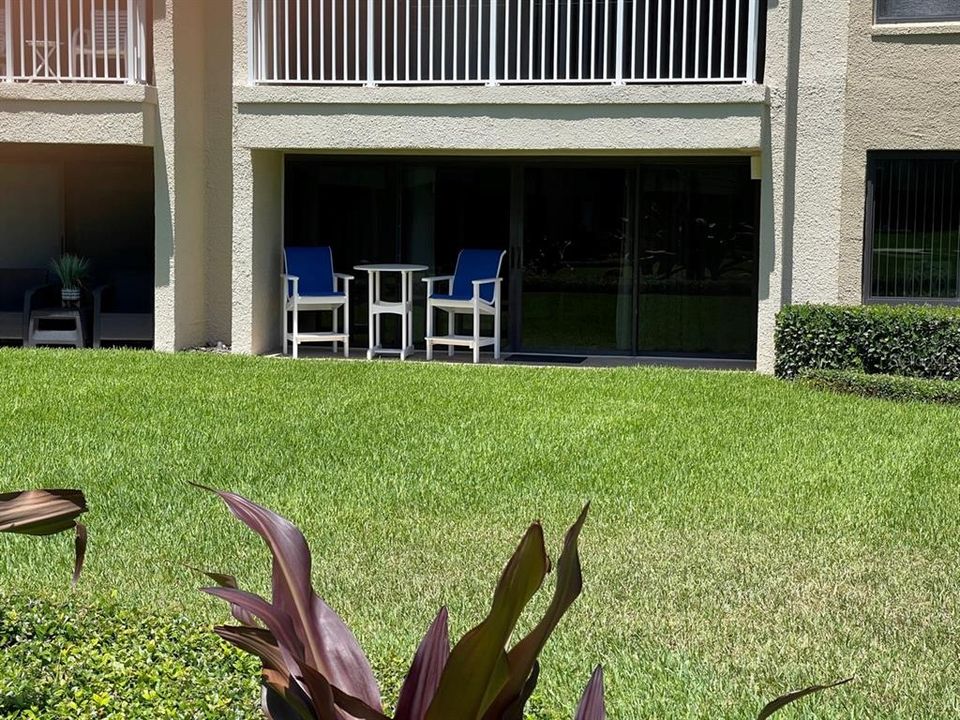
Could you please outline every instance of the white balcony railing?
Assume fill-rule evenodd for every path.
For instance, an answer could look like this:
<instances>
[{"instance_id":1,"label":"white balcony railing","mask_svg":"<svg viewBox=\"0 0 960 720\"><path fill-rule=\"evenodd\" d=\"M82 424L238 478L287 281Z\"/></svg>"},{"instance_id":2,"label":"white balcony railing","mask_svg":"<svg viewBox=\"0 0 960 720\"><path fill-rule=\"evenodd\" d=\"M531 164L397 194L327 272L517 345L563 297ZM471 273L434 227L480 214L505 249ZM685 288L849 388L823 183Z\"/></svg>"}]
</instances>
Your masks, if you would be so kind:
<instances>
[{"instance_id":1,"label":"white balcony railing","mask_svg":"<svg viewBox=\"0 0 960 720\"><path fill-rule=\"evenodd\" d=\"M380 84L735 83L756 83L760 0L249 0L250 81L261 84Z\"/></svg>"},{"instance_id":2,"label":"white balcony railing","mask_svg":"<svg viewBox=\"0 0 960 720\"><path fill-rule=\"evenodd\" d=\"M147 83L148 77L147 0L0 0L0 82L88 82Z\"/></svg>"}]
</instances>

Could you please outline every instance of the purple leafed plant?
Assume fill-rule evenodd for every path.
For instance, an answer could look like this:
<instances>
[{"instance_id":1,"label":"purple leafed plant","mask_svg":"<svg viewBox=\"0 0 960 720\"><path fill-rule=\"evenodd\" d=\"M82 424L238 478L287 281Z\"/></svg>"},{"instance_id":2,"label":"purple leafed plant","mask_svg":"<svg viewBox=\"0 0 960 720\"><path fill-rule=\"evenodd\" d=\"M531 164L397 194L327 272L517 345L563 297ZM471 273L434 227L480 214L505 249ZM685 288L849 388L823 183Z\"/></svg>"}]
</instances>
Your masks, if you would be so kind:
<instances>
[{"instance_id":1,"label":"purple leafed plant","mask_svg":"<svg viewBox=\"0 0 960 720\"><path fill-rule=\"evenodd\" d=\"M204 591L228 602L237 625L215 627L215 632L227 641L261 659L263 666L263 711L271 720L391 720L383 711L379 688L367 659L354 636L338 615L314 591L311 584L311 555L303 534L284 518L237 495L215 491L237 518L262 537L273 556L272 595L270 601L239 589L233 576L207 573L218 586ZM490 613L451 649L446 608L440 610L418 648L401 689L393 720L520 720L539 675L538 656L562 617L583 590L577 542L589 508L584 509L575 524L568 530L556 569L557 579L552 601L538 624L511 648L506 647L522 613L551 570L540 523L531 524L498 581ZM597 668L573 720L605 720L602 671Z\"/></svg>"},{"instance_id":2,"label":"purple leafed plant","mask_svg":"<svg viewBox=\"0 0 960 720\"><path fill-rule=\"evenodd\" d=\"M73 584L77 583L82 568L86 550L87 534L85 526L75 519L88 510L83 492L76 490L53 490L34 490L0 494L0 533L9 533L38 536L46 536L58 534L67 530L74 529L76 534Z\"/></svg>"},{"instance_id":3,"label":"purple leafed plant","mask_svg":"<svg viewBox=\"0 0 960 720\"><path fill-rule=\"evenodd\" d=\"M344 621L315 593L311 583L311 555L303 534L286 519L236 494L215 491L233 514L264 539L273 557L272 596L270 601L239 589L232 575L206 573L218 586L204 591L228 602L237 625L215 627L218 636L262 660L263 711L270 720L391 720L383 711L380 692L367 658ZM523 720L525 707L536 686L539 675L538 657L551 634L583 588L577 540L588 513L588 505L567 533L556 568L556 585L551 603L538 624L512 647L507 647L520 616L551 570L540 523L531 524L500 576L488 616L450 648L447 610L442 607L417 649L399 696L393 720ZM572 718L576 720L605 720L603 669L597 667ZM849 681L845 680L833 685L815 686L779 697L763 708L758 719L763 720L797 699Z\"/></svg>"}]
</instances>

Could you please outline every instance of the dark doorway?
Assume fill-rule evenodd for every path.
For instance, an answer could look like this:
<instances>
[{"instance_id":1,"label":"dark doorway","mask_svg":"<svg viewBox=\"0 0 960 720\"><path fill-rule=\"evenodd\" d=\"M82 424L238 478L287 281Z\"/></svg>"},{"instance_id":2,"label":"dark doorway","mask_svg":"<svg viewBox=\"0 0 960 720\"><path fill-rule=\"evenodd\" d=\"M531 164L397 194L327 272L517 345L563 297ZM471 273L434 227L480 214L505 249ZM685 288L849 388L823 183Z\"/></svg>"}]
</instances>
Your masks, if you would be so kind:
<instances>
[{"instance_id":1,"label":"dark doorway","mask_svg":"<svg viewBox=\"0 0 960 720\"><path fill-rule=\"evenodd\" d=\"M104 344L149 344L152 337L155 277L155 216L153 151L149 147L9 144L0 146L0 274L18 281L29 278L31 287L53 283L50 261L63 254L74 254L89 259L90 268L80 305L88 317L87 338L91 338L91 329L103 329ZM0 282L0 313L24 310L23 282ZM35 302L46 306L59 303L57 287L54 295L35 295Z\"/></svg>"}]
</instances>

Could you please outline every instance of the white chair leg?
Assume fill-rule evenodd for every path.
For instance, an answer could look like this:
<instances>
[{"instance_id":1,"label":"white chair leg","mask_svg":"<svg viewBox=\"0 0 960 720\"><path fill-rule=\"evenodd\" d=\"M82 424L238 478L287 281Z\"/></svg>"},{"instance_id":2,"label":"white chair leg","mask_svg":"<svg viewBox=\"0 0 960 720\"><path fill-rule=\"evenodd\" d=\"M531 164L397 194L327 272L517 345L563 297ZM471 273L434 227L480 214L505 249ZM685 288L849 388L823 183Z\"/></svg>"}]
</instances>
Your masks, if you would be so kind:
<instances>
[{"instance_id":1,"label":"white chair leg","mask_svg":"<svg viewBox=\"0 0 960 720\"><path fill-rule=\"evenodd\" d=\"M344 318L344 357L349 359L350 345L350 332L349 309L349 294L347 294L347 300L343 306Z\"/></svg>"},{"instance_id":2,"label":"white chair leg","mask_svg":"<svg viewBox=\"0 0 960 720\"><path fill-rule=\"evenodd\" d=\"M285 276L281 276L281 297L282 337L282 355L286 356L288 352L287 344L288 340L288 311L287 307L288 297L288 281Z\"/></svg>"},{"instance_id":3,"label":"white chair leg","mask_svg":"<svg viewBox=\"0 0 960 720\"><path fill-rule=\"evenodd\" d=\"M425 343L426 351L426 359L429 361L433 359L433 345L434 323L434 309L428 300L426 311Z\"/></svg>"},{"instance_id":4,"label":"white chair leg","mask_svg":"<svg viewBox=\"0 0 960 720\"><path fill-rule=\"evenodd\" d=\"M480 320L479 307L475 300L473 311L473 363L478 364L480 360Z\"/></svg>"},{"instance_id":5,"label":"white chair leg","mask_svg":"<svg viewBox=\"0 0 960 720\"><path fill-rule=\"evenodd\" d=\"M448 321L447 335L451 337L455 335L455 313L451 311L447 311ZM455 353L455 346L451 344L448 344L448 357L453 357Z\"/></svg>"},{"instance_id":6,"label":"white chair leg","mask_svg":"<svg viewBox=\"0 0 960 720\"><path fill-rule=\"evenodd\" d=\"M298 359L299 333L299 313L295 305L294 310L292 324L293 322L292 342L293 346L292 349L292 354L294 359Z\"/></svg>"},{"instance_id":7,"label":"white chair leg","mask_svg":"<svg viewBox=\"0 0 960 720\"><path fill-rule=\"evenodd\" d=\"M494 359L499 362L501 355L501 321L499 305L495 310L494 317Z\"/></svg>"},{"instance_id":8,"label":"white chair leg","mask_svg":"<svg viewBox=\"0 0 960 720\"><path fill-rule=\"evenodd\" d=\"M338 310L335 306L332 310L332 332L336 334L338 331ZM339 349L339 342L335 339L332 344L332 351L335 355Z\"/></svg>"}]
</instances>

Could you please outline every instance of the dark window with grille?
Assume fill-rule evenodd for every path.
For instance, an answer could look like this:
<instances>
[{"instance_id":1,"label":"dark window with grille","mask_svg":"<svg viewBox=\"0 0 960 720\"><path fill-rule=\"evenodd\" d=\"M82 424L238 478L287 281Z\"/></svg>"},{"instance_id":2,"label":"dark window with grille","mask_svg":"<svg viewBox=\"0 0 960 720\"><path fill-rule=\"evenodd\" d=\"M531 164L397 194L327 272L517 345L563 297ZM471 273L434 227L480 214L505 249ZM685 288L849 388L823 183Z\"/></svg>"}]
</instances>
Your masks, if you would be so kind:
<instances>
[{"instance_id":1,"label":"dark window with grille","mask_svg":"<svg viewBox=\"0 0 960 720\"><path fill-rule=\"evenodd\" d=\"M877 153L870 156L867 194L865 279L865 292L867 300L954 302L960 301L960 154L934 154L912 155Z\"/></svg>"},{"instance_id":2,"label":"dark window with grille","mask_svg":"<svg viewBox=\"0 0 960 720\"><path fill-rule=\"evenodd\" d=\"M960 0L876 0L876 22L911 22L934 21L955 21L960 20Z\"/></svg>"}]
</instances>

